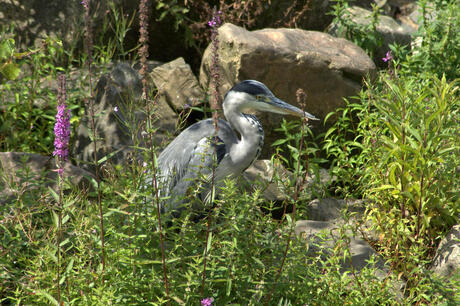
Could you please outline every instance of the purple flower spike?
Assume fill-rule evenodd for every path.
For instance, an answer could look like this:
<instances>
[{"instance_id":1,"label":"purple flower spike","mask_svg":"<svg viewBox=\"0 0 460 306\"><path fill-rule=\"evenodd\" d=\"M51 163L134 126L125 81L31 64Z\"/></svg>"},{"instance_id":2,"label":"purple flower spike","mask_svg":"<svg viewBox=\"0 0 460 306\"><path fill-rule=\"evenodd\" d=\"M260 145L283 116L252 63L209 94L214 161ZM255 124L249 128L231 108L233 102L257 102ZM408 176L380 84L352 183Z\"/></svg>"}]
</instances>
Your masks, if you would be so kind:
<instances>
[{"instance_id":1,"label":"purple flower spike","mask_svg":"<svg viewBox=\"0 0 460 306\"><path fill-rule=\"evenodd\" d=\"M389 51L385 54L387 55L383 58L381 59L385 62L387 62L392 60L393 58L391 52L392 51Z\"/></svg>"},{"instance_id":2,"label":"purple flower spike","mask_svg":"<svg viewBox=\"0 0 460 306\"><path fill-rule=\"evenodd\" d=\"M119 110L119 109L116 105L114 108L114 112L118 112Z\"/></svg>"},{"instance_id":3,"label":"purple flower spike","mask_svg":"<svg viewBox=\"0 0 460 306\"><path fill-rule=\"evenodd\" d=\"M54 157L56 155L63 160L67 160L68 154L68 146L70 135L70 112L65 104L61 104L57 106L58 111L56 117L56 122L54 128L55 139L54 143L55 149L53 153Z\"/></svg>"},{"instance_id":4,"label":"purple flower spike","mask_svg":"<svg viewBox=\"0 0 460 306\"><path fill-rule=\"evenodd\" d=\"M201 301L201 305L204 306L212 306L212 304L214 301L215 300L211 297L212 298L206 298L202 300Z\"/></svg>"},{"instance_id":5,"label":"purple flower spike","mask_svg":"<svg viewBox=\"0 0 460 306\"><path fill-rule=\"evenodd\" d=\"M55 137L54 144L55 149L52 156L58 156L62 161L66 161L68 157L69 150L68 146L70 137L70 119L71 115L69 109L67 109L66 100L66 80L65 75L60 75L59 78L58 101L56 119L54 130Z\"/></svg>"}]
</instances>

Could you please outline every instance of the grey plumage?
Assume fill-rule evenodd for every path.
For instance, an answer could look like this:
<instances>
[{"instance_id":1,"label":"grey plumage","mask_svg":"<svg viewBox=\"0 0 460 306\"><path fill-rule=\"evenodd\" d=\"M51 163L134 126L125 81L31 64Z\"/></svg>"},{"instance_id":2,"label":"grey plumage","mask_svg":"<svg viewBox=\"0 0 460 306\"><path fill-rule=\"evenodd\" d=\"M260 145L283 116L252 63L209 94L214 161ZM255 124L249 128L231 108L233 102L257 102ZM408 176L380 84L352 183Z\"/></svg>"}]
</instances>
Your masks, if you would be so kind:
<instances>
[{"instance_id":1,"label":"grey plumage","mask_svg":"<svg viewBox=\"0 0 460 306\"><path fill-rule=\"evenodd\" d=\"M260 153L263 145L264 135L262 126L255 116L243 113L248 109L284 114L289 114L310 119L317 119L315 117L275 97L271 91L262 83L254 80L247 80L237 84L226 93L223 104L224 115L228 121L218 119L218 127L216 135L212 119L203 120L190 126L174 139L161 153L158 158L160 196L165 198L162 205L163 211L179 211L191 202L195 210L203 209L203 203L209 201L212 166L215 162L214 180L217 192L219 185L225 178L238 176L253 163ZM199 197L202 201L190 200ZM237 136L234 129L240 134L241 138Z\"/></svg>"}]
</instances>

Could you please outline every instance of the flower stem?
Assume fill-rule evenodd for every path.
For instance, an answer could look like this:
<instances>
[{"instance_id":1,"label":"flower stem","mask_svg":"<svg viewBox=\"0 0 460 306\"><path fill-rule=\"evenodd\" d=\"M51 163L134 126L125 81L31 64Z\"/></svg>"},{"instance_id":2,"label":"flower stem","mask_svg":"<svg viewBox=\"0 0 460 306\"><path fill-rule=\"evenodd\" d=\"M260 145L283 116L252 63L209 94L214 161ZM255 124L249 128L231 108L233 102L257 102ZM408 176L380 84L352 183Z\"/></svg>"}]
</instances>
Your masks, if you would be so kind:
<instances>
[{"instance_id":1,"label":"flower stem","mask_svg":"<svg viewBox=\"0 0 460 306\"><path fill-rule=\"evenodd\" d=\"M146 99L147 111L148 114L147 119L148 134L150 145L150 153L152 173L153 177L151 186L155 196L152 199L152 206L156 207L158 221L158 225L162 258L163 278L164 278L166 295L167 299L167 304L170 305L169 289L166 264L165 255L164 240L162 228L161 214L157 176L155 164L155 154L153 146L153 136L152 113L150 104L148 100L147 73L148 42L149 39L148 34L149 21L148 6L148 0L140 0L139 5L139 29L140 35L139 42L141 46L139 50L139 54L141 65L140 73L142 78L143 99Z\"/></svg>"}]
</instances>

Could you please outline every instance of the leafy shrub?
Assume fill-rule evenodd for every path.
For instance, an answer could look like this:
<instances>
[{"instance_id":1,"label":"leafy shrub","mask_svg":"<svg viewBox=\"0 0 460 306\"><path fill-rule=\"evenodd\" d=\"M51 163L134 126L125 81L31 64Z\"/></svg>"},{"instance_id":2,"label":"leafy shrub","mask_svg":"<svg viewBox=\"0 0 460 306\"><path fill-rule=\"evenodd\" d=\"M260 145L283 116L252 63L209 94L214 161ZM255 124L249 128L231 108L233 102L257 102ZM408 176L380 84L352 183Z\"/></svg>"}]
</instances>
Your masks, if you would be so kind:
<instances>
[{"instance_id":1,"label":"leafy shrub","mask_svg":"<svg viewBox=\"0 0 460 306\"><path fill-rule=\"evenodd\" d=\"M399 257L401 252L410 252L402 256L407 259L421 256L426 258L431 255L440 235L448 230L455 222L460 210L458 204L459 198L457 193L459 186L458 174L456 168L456 159L460 152L460 143L458 137L459 110L458 87L457 82L447 83L445 78L440 80L436 78L422 85L414 80L384 79L385 89L376 96L371 95L370 103L376 108L380 116L373 129L375 135L366 137L373 150L368 156L365 170L368 180L366 196L373 200L374 206L370 211L370 216L374 217L380 230L387 234L394 233L386 237L390 244L385 249L391 251L393 259ZM412 246L417 246L417 254L410 254ZM404 268L410 267L410 261L405 261ZM402 227L395 230L394 223Z\"/></svg>"},{"instance_id":2,"label":"leafy shrub","mask_svg":"<svg viewBox=\"0 0 460 306\"><path fill-rule=\"evenodd\" d=\"M458 36L452 33L452 28L460 26L458 18L458 7L447 1L436 1L430 4L437 9L434 22L428 22L426 11L429 2L420 1L423 13L422 24L418 34L424 40L409 51L398 46L390 46L392 53L387 56L388 70L381 73L376 81L360 92L359 96L348 99L346 107L329 116L336 115L338 119L326 134L324 147L329 157L334 160L331 172L341 180L336 191L343 196L368 198L370 204L367 211L367 216L377 230L378 238L374 243L378 250L407 282L406 295L412 303L432 303L436 297L428 293L435 284L425 270L429 265L440 240L457 221L460 213L458 158L460 152L459 127L459 91L458 68L459 43ZM453 287L453 283L444 287Z\"/></svg>"},{"instance_id":3,"label":"leafy shrub","mask_svg":"<svg viewBox=\"0 0 460 306\"><path fill-rule=\"evenodd\" d=\"M460 143L458 138L459 114L458 81L448 83L445 78L420 81L414 78L396 78L383 74L378 86L369 88L365 94L361 95L362 105L350 103L341 113L340 119L327 134L325 146L330 157L336 158L332 171L343 183L341 192L346 196L363 196L371 201L366 214L380 234L379 240L375 242L381 254L390 261L392 267L402 274L408 282L410 298L419 301L416 297L428 288L418 285L427 281L423 267L428 265L441 238L458 220L460 209L458 191L460 183L457 162L460 151ZM351 124L355 115L360 121L355 127ZM357 132L357 136L348 138L353 132ZM346 131L339 134L335 134L341 129Z\"/></svg>"}]
</instances>

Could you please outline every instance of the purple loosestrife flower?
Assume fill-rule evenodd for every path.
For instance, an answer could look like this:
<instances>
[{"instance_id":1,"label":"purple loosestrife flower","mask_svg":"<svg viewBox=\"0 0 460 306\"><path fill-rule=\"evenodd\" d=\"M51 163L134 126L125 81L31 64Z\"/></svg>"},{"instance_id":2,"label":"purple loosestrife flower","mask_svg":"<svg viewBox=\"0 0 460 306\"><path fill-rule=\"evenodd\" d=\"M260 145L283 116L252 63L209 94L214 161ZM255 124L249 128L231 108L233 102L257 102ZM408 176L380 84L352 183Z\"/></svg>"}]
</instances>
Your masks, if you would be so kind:
<instances>
[{"instance_id":1,"label":"purple loosestrife flower","mask_svg":"<svg viewBox=\"0 0 460 306\"><path fill-rule=\"evenodd\" d=\"M393 58L391 51L388 51L385 56L385 57L381 59L385 62L388 62L392 60Z\"/></svg>"},{"instance_id":2,"label":"purple loosestrife flower","mask_svg":"<svg viewBox=\"0 0 460 306\"><path fill-rule=\"evenodd\" d=\"M69 109L67 109L66 100L66 80L65 75L60 75L58 79L59 83L58 94L58 101L56 119L54 130L55 137L54 144L55 149L52 156L58 156L59 160L66 161L68 157L69 148L68 148L70 136L70 119L71 115Z\"/></svg>"},{"instance_id":3,"label":"purple loosestrife flower","mask_svg":"<svg viewBox=\"0 0 460 306\"><path fill-rule=\"evenodd\" d=\"M147 0L141 0L139 4L139 42L141 46L138 51L139 56L141 64L141 68L139 72L142 78L143 90L143 94L147 99L147 59L149 55L148 47L149 35L149 9Z\"/></svg>"},{"instance_id":4,"label":"purple loosestrife flower","mask_svg":"<svg viewBox=\"0 0 460 306\"><path fill-rule=\"evenodd\" d=\"M217 27L219 27L222 23L221 17L222 11L218 10L215 14L214 13L211 19L207 24L212 28Z\"/></svg>"},{"instance_id":5,"label":"purple loosestrife flower","mask_svg":"<svg viewBox=\"0 0 460 306\"><path fill-rule=\"evenodd\" d=\"M212 304L214 301L215 300L211 297L212 298L206 298L202 300L201 301L201 305L204 306L212 306Z\"/></svg>"},{"instance_id":6,"label":"purple loosestrife flower","mask_svg":"<svg viewBox=\"0 0 460 306\"><path fill-rule=\"evenodd\" d=\"M220 87L220 61L218 52L219 48L218 29L222 22L221 16L222 12L213 10L213 15L210 21L208 21L208 24L211 28L211 65L210 69L211 85L212 98L211 103L211 107L216 111L220 106L220 96L218 92L218 88Z\"/></svg>"},{"instance_id":7,"label":"purple loosestrife flower","mask_svg":"<svg viewBox=\"0 0 460 306\"><path fill-rule=\"evenodd\" d=\"M56 117L56 122L54 128L55 139L54 143L55 149L53 153L54 156L58 156L61 159L65 161L68 157L68 145L70 137L70 112L65 104L62 104L57 107L58 111Z\"/></svg>"},{"instance_id":8,"label":"purple loosestrife flower","mask_svg":"<svg viewBox=\"0 0 460 306\"><path fill-rule=\"evenodd\" d=\"M88 9L89 7L88 0L82 0L81 3L85 9Z\"/></svg>"}]
</instances>

